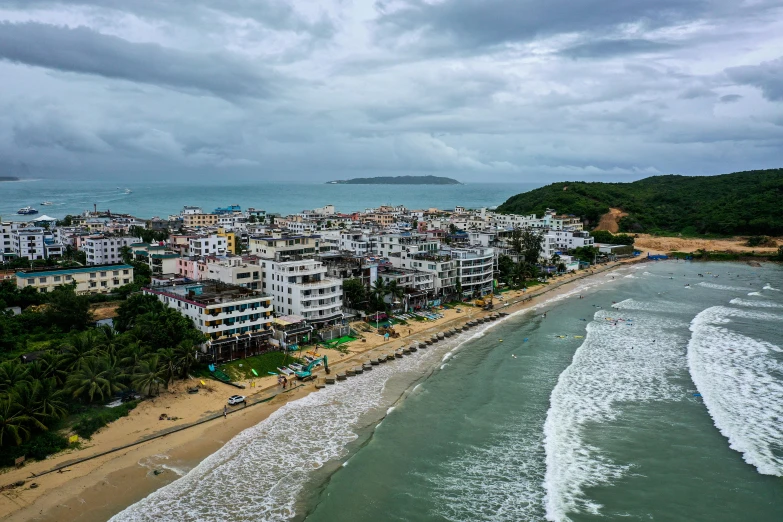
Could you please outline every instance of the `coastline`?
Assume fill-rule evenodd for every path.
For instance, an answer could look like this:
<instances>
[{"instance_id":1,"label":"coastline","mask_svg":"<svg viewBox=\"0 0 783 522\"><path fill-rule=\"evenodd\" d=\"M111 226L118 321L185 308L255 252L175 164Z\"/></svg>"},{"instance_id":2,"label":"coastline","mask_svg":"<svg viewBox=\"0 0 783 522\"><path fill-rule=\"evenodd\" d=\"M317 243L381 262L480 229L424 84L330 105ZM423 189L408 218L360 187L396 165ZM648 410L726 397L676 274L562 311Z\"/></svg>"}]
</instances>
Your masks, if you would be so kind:
<instances>
[{"instance_id":1,"label":"coastline","mask_svg":"<svg viewBox=\"0 0 783 522\"><path fill-rule=\"evenodd\" d=\"M69 520L90 521L105 520L159 488L179 478L175 470L179 467L190 469L243 430L261 422L283 405L317 390L312 381L294 390L263 403L235 410L227 419L216 419L84 462L69 464L65 473L40 474L74 460L74 452L60 454L46 461L32 463L19 470L12 470L0 475L0 484L9 484L19 480L27 480L24 486L4 492L0 499L0 509L7 513L1 520ZM462 307L463 314L452 310L445 318L436 322L411 325L412 334L388 341L377 335L367 338L367 342L354 342L346 356L328 355L335 372L371 354L390 351L412 340L424 340L436 332L462 324L473 318L499 311L513 313L538 305L545 295L547 299L568 291L574 282L596 276L626 264L643 261L645 258L635 258L600 267L588 272L565 277L549 285L524 294L519 291L506 292L504 305L490 312L469 306ZM179 387L165 397L144 402L126 418L120 419L94 436L87 449L80 450L78 457L82 458L138 441L142 437L153 435L162 424L151 419L163 409L187 408L187 413L194 409L193 397L181 391L188 383L180 382ZM227 390L220 388L216 394L206 393L198 399L202 408L200 417L193 415L186 422L168 426L168 430L201 419L222 411ZM251 398L255 399L275 388L273 376L258 380L264 382ZM34 490L29 487L33 481L39 485ZM153 474L153 468L162 471L159 475ZM31 472L39 476L30 479Z\"/></svg>"}]
</instances>

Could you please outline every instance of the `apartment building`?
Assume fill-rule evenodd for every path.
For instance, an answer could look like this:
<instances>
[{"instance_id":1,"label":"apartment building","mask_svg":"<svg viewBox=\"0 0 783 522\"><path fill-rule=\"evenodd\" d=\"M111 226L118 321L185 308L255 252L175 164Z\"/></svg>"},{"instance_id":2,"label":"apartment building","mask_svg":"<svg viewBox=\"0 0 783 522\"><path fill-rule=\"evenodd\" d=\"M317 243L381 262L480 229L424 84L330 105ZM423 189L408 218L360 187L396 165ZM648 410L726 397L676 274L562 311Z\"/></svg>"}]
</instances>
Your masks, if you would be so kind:
<instances>
[{"instance_id":1,"label":"apartment building","mask_svg":"<svg viewBox=\"0 0 783 522\"><path fill-rule=\"evenodd\" d=\"M457 274L457 283L461 289L463 296L482 296L493 292L494 282L495 252L494 248L476 247L468 247L466 248L444 248L443 252L450 256L455 263Z\"/></svg>"},{"instance_id":2,"label":"apartment building","mask_svg":"<svg viewBox=\"0 0 783 522\"><path fill-rule=\"evenodd\" d=\"M381 256L388 256L399 255L404 251L409 253L424 252L437 252L440 246L440 242L426 238L426 234L421 234L417 232L401 232L403 233L385 234L381 234L378 238L376 253Z\"/></svg>"},{"instance_id":3,"label":"apartment building","mask_svg":"<svg viewBox=\"0 0 783 522\"><path fill-rule=\"evenodd\" d=\"M320 236L316 235L298 235L275 231L271 235L265 236L251 236L249 239L249 253L265 259L270 259L280 261L288 259L303 257L311 257L320 252Z\"/></svg>"},{"instance_id":4,"label":"apartment building","mask_svg":"<svg viewBox=\"0 0 783 522\"><path fill-rule=\"evenodd\" d=\"M19 228L18 223L8 222L0 222L0 262L4 262L16 256L13 238L13 232Z\"/></svg>"},{"instance_id":5,"label":"apartment building","mask_svg":"<svg viewBox=\"0 0 783 522\"><path fill-rule=\"evenodd\" d=\"M256 257L248 257L230 256L232 257L217 258L209 257L198 263L199 267L198 274L198 279L207 279L252 289L257 290L262 289L263 270L262 266L258 264Z\"/></svg>"},{"instance_id":6,"label":"apartment building","mask_svg":"<svg viewBox=\"0 0 783 522\"><path fill-rule=\"evenodd\" d=\"M327 269L322 262L311 259L288 261L260 260L264 270L263 289L272 295L274 310L281 315L298 315L304 317L307 322L317 328L338 323L342 320L342 280L326 277Z\"/></svg>"},{"instance_id":7,"label":"apartment building","mask_svg":"<svg viewBox=\"0 0 783 522\"><path fill-rule=\"evenodd\" d=\"M398 256L393 256L389 258L390 263L397 268L408 269L431 274L433 283L431 295L433 298L448 299L454 297L456 291L457 271L456 262L452 260L451 256L442 254L438 252L403 252Z\"/></svg>"},{"instance_id":8,"label":"apartment building","mask_svg":"<svg viewBox=\"0 0 783 522\"><path fill-rule=\"evenodd\" d=\"M214 362L223 362L259 354L271 350L269 340L272 334L271 326L272 318L271 297L251 289L212 281L201 281L196 283L160 285L142 289L145 294L156 296L163 304L178 311L184 316L189 318L198 330L210 338L201 351Z\"/></svg>"},{"instance_id":9,"label":"apartment building","mask_svg":"<svg viewBox=\"0 0 783 522\"><path fill-rule=\"evenodd\" d=\"M225 256L228 252L228 241L227 237L216 234L193 237L188 239L188 255L192 257L217 256Z\"/></svg>"},{"instance_id":10,"label":"apartment building","mask_svg":"<svg viewBox=\"0 0 783 522\"><path fill-rule=\"evenodd\" d=\"M150 268L153 275L160 276L164 274L177 274L177 261L181 256L177 253L170 250L164 246L151 245L146 243L135 243L130 245L135 261L146 263Z\"/></svg>"},{"instance_id":11,"label":"apartment building","mask_svg":"<svg viewBox=\"0 0 783 522\"><path fill-rule=\"evenodd\" d=\"M55 240L52 232L40 227L26 227L16 229L11 231L11 241L13 250L16 257L22 257L32 260L62 257L64 249L63 245Z\"/></svg>"},{"instance_id":12,"label":"apartment building","mask_svg":"<svg viewBox=\"0 0 783 522\"><path fill-rule=\"evenodd\" d=\"M218 218L218 214L212 214L194 213L192 214L186 214L182 216L183 224L184 228L199 228L213 226L217 225Z\"/></svg>"},{"instance_id":13,"label":"apartment building","mask_svg":"<svg viewBox=\"0 0 783 522\"><path fill-rule=\"evenodd\" d=\"M388 295L385 297L385 301L392 305L392 309L401 309L405 310L416 309L420 309L426 306L430 298L434 296L435 288L435 274L428 272L401 268L385 267L378 268L378 276L387 284L394 282L398 287L403 289L404 293L401 299Z\"/></svg>"},{"instance_id":14,"label":"apartment building","mask_svg":"<svg viewBox=\"0 0 783 522\"><path fill-rule=\"evenodd\" d=\"M127 237L117 237L102 235L93 235L82 238L78 249L86 253L87 265L99 265L123 262L122 255L122 251L123 247L130 247L131 245L139 242L139 238Z\"/></svg>"},{"instance_id":15,"label":"apartment building","mask_svg":"<svg viewBox=\"0 0 783 522\"><path fill-rule=\"evenodd\" d=\"M36 288L41 293L51 292L56 288L63 285L76 284L75 290L77 294L109 293L120 287L133 282L133 266L124 264L105 265L75 268L51 269L20 271L16 273L17 287L21 289L28 287Z\"/></svg>"},{"instance_id":16,"label":"apartment building","mask_svg":"<svg viewBox=\"0 0 783 522\"><path fill-rule=\"evenodd\" d=\"M239 247L237 239L237 234L233 231L227 228L223 227L219 227L217 231L217 235L226 239L226 249L229 254L239 254Z\"/></svg>"}]
</instances>

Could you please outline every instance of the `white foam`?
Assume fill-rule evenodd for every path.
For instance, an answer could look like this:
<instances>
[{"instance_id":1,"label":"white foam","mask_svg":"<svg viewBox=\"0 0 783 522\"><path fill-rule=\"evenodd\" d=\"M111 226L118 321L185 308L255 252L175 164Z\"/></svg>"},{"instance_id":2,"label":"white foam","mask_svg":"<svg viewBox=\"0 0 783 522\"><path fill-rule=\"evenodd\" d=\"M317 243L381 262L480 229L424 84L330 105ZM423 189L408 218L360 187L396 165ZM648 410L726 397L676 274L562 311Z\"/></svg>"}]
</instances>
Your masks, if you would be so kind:
<instances>
[{"instance_id":1,"label":"white foam","mask_svg":"<svg viewBox=\"0 0 783 522\"><path fill-rule=\"evenodd\" d=\"M783 445L783 431L781 423L783 416L783 384L780 380L783 368L780 358L781 348L768 342L758 340L725 328L735 317L750 318L756 321L781 321L781 315L716 306L707 309L696 316L690 326L692 334L688 347L688 362L692 378L716 426L728 440L731 448L741 453L746 462L756 467L759 473L783 477L783 456L779 450Z\"/></svg>"},{"instance_id":2,"label":"white foam","mask_svg":"<svg viewBox=\"0 0 783 522\"><path fill-rule=\"evenodd\" d=\"M701 287L719 290L732 291L745 291L754 290L751 288L730 286L711 283L705 282L701 282L696 285Z\"/></svg>"},{"instance_id":3,"label":"white foam","mask_svg":"<svg viewBox=\"0 0 783 522\"><path fill-rule=\"evenodd\" d=\"M763 288L764 290L781 291L780 289L773 288L768 282Z\"/></svg>"},{"instance_id":4,"label":"white foam","mask_svg":"<svg viewBox=\"0 0 783 522\"><path fill-rule=\"evenodd\" d=\"M625 474L631 464L612 462L601 449L584 440L584 425L613 421L621 414L619 405L649 401L680 400L685 392L667 377L683 364L681 352L685 339L669 331L673 328L685 326L680 320L659 317L645 312L633 314L634 328L621 328L605 318L628 319L621 312L600 310L595 315L595 320L587 325L587 337L575 353L572 363L560 376L551 396L550 406L544 428L546 457L545 502L547 519L558 522L570 520L568 514L577 512L599 514L601 506L587 498L584 489L614 482Z\"/></svg>"},{"instance_id":5,"label":"white foam","mask_svg":"<svg viewBox=\"0 0 783 522\"><path fill-rule=\"evenodd\" d=\"M755 291L747 294L749 296L760 296L763 295L759 292Z\"/></svg>"},{"instance_id":6,"label":"white foam","mask_svg":"<svg viewBox=\"0 0 783 522\"><path fill-rule=\"evenodd\" d=\"M388 408L386 413L387 415L391 413L393 410L394 412L395 407L393 406L392 406Z\"/></svg>"},{"instance_id":7,"label":"white foam","mask_svg":"<svg viewBox=\"0 0 783 522\"><path fill-rule=\"evenodd\" d=\"M783 308L783 304L776 303L771 301L749 300L739 298L735 298L730 301L730 304L741 306L749 307L766 308Z\"/></svg>"},{"instance_id":8,"label":"white foam","mask_svg":"<svg viewBox=\"0 0 783 522\"><path fill-rule=\"evenodd\" d=\"M355 427L363 413L383 405L385 384L391 376L408 371L422 371L436 364L444 351L454 352L469 339L496 325L497 321L488 324L474 335L465 334L449 339L430 349L376 368L372 371L286 404L259 424L242 432L180 479L156 491L111 519L116 522L192 520L207 522L227 520L249 520L282 521L295 517L296 502L313 471L345 455L347 444L356 439Z\"/></svg>"},{"instance_id":9,"label":"white foam","mask_svg":"<svg viewBox=\"0 0 783 522\"><path fill-rule=\"evenodd\" d=\"M613 304L612 308L619 310L635 310L651 312L661 312L680 313L697 312L696 306L680 302L664 301L641 301L630 298Z\"/></svg>"}]
</instances>

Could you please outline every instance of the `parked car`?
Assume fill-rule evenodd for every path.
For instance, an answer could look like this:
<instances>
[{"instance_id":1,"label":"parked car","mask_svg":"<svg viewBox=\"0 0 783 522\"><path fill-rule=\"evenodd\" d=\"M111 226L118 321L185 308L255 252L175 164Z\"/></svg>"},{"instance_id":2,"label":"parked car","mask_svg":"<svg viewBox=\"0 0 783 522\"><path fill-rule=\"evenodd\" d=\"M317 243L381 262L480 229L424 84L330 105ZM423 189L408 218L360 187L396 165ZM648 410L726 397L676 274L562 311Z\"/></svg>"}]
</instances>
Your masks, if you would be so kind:
<instances>
[{"instance_id":1,"label":"parked car","mask_svg":"<svg viewBox=\"0 0 783 522\"><path fill-rule=\"evenodd\" d=\"M245 401L245 396L235 395L231 396L228 400L228 404L230 405L234 405L242 403L246 402Z\"/></svg>"}]
</instances>

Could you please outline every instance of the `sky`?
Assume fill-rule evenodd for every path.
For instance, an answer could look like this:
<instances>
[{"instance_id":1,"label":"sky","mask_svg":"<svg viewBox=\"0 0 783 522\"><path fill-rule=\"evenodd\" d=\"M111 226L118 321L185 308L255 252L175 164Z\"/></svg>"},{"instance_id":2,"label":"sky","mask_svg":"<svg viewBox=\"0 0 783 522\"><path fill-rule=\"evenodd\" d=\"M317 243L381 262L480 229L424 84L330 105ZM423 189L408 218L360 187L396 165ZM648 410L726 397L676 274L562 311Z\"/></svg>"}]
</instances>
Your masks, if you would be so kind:
<instances>
[{"instance_id":1,"label":"sky","mask_svg":"<svg viewBox=\"0 0 783 522\"><path fill-rule=\"evenodd\" d=\"M562 180L631 180L658 174L704 175L783 166L783 4L778 0L188 0L3 0L0 4L0 174L20 172L42 177L119 178L182 180L204 178L314 181L362 176L424 174L448 176L467 182L536 182Z\"/></svg>"}]
</instances>

